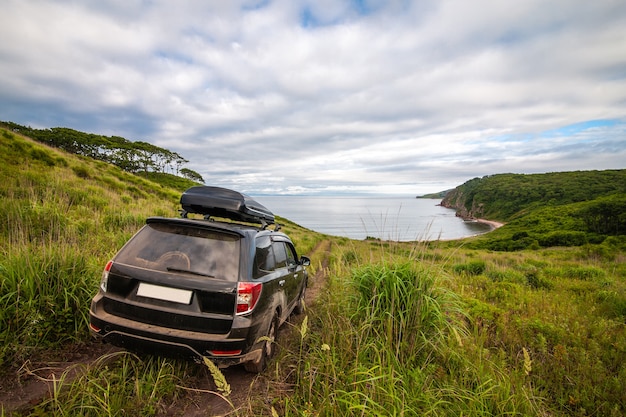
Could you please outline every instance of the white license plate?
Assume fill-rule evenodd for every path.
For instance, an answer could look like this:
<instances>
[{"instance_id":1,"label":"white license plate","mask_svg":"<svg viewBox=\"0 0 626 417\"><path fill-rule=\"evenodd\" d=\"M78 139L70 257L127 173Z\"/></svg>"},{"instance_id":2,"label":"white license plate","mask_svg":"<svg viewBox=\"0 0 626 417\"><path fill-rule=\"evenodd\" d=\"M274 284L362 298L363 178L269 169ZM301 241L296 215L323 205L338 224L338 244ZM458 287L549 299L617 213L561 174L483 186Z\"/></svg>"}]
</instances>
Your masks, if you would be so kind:
<instances>
[{"instance_id":1,"label":"white license plate","mask_svg":"<svg viewBox=\"0 0 626 417\"><path fill-rule=\"evenodd\" d=\"M143 282L139 284L137 295L139 296L185 304L190 304L192 295L192 291L172 288L149 284Z\"/></svg>"}]
</instances>

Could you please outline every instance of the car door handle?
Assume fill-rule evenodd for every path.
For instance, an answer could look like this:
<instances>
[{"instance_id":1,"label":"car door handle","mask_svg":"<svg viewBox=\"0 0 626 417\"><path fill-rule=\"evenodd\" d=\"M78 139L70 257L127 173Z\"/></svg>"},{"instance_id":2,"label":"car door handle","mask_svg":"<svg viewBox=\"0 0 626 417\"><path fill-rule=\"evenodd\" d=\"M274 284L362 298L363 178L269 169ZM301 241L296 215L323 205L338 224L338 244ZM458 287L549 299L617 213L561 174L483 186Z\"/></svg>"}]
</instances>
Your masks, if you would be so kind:
<instances>
[{"instance_id":1,"label":"car door handle","mask_svg":"<svg viewBox=\"0 0 626 417\"><path fill-rule=\"evenodd\" d=\"M284 286L285 282L285 280L280 280L279 283L280 286Z\"/></svg>"}]
</instances>

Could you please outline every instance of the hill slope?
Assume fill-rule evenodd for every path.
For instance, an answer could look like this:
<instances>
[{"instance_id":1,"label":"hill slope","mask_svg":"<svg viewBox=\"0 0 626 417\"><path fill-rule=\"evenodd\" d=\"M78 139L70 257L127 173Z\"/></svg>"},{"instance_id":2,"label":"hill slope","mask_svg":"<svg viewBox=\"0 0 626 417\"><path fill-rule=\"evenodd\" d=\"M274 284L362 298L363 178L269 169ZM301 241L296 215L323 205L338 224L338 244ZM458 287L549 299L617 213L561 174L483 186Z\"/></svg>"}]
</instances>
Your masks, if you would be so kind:
<instances>
[{"instance_id":1,"label":"hill slope","mask_svg":"<svg viewBox=\"0 0 626 417\"><path fill-rule=\"evenodd\" d=\"M458 215L466 219L486 218L509 223L506 227L492 233L487 249L521 249L529 247L562 245L566 246L579 245L589 242L601 242L606 236L626 235L626 170L607 170L603 171L583 171L525 175L519 174L501 174L472 179L448 193L442 201L443 206L456 209ZM502 244L506 240L515 242Z\"/></svg>"},{"instance_id":2,"label":"hill slope","mask_svg":"<svg viewBox=\"0 0 626 417\"><path fill-rule=\"evenodd\" d=\"M563 172L543 174L501 174L472 179L457 187L446 195L442 202L443 206L457 209L461 217L487 217L507 221L532 208L536 208L548 205L555 206L591 200L615 194L626 194L626 170L607 170L605 171L587 171Z\"/></svg>"},{"instance_id":3,"label":"hill slope","mask_svg":"<svg viewBox=\"0 0 626 417\"><path fill-rule=\"evenodd\" d=\"M7 130L0 130L0 198L0 211L3 217L0 227L0 367L14 363L36 351L62 345L68 342L87 339L87 311L85 307L97 287L103 266L109 258L144 222L146 217L153 215L176 216L180 192L124 171L112 165L85 157L76 156L42 144Z\"/></svg>"}]
</instances>

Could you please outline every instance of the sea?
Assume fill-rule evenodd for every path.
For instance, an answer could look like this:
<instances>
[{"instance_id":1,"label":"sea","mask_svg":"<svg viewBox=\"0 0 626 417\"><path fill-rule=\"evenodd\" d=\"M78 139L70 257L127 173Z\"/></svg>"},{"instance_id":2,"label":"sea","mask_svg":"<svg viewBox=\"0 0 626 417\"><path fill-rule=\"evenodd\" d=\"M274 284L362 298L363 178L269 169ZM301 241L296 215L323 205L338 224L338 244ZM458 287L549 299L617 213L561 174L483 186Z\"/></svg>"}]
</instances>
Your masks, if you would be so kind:
<instances>
[{"instance_id":1,"label":"sea","mask_svg":"<svg viewBox=\"0 0 626 417\"><path fill-rule=\"evenodd\" d=\"M361 240L368 238L397 241L423 241L460 239L488 232L492 229L489 224L463 220L455 215L455 210L439 206L441 200L416 198L411 196L322 196L265 195L252 197L276 214L311 230L324 234Z\"/></svg>"}]
</instances>

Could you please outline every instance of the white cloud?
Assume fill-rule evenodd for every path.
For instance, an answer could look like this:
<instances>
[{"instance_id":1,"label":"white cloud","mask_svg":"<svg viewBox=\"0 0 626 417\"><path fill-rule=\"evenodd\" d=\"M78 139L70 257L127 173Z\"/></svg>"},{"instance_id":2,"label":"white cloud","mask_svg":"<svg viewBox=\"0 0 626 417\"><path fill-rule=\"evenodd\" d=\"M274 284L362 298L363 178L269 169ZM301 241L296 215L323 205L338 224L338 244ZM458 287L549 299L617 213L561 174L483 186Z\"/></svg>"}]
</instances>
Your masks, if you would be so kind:
<instances>
[{"instance_id":1,"label":"white cloud","mask_svg":"<svg viewBox=\"0 0 626 417\"><path fill-rule=\"evenodd\" d=\"M626 157L626 59L622 51L626 40L626 4L616 0L600 0L593 3L577 0L507 2L454 0L410 2L284 1L179 1L175 7L168 1L92 1L86 2L6 0L0 18L0 119L41 127L62 126L156 143L181 153L208 182L262 192L348 191L429 192L452 187L472 177L503 172L543 172L561 170L623 168ZM596 120L615 120L597 129L593 124L566 134L554 135L555 129Z\"/></svg>"}]
</instances>

